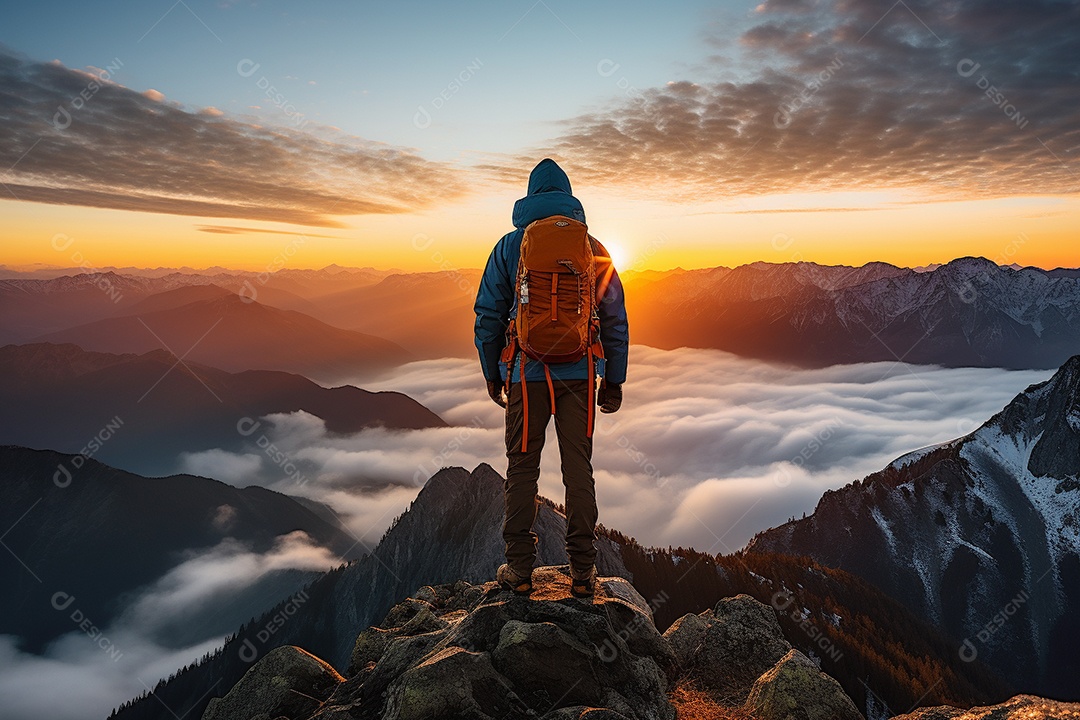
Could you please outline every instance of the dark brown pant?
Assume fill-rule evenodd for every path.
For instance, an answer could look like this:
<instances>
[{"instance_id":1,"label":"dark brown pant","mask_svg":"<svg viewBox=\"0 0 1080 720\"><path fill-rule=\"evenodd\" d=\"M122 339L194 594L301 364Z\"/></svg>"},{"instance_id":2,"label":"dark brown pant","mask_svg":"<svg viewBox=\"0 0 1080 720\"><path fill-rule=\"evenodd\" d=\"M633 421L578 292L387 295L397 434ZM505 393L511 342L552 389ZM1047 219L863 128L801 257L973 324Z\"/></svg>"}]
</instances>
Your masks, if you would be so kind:
<instances>
[{"instance_id":1,"label":"dark brown pant","mask_svg":"<svg viewBox=\"0 0 1080 720\"><path fill-rule=\"evenodd\" d=\"M526 382L528 395L528 439L526 452L522 452L523 410L520 382L513 384L508 400L505 435L508 463L505 485L505 520L503 533L507 562L514 571L523 575L530 574L535 561L537 537L532 528L538 509L537 492L541 454L551 413L549 389L546 382ZM584 573L594 564L596 553L594 545L597 509L591 460L592 440L587 434L587 403L594 403L596 398L588 398L587 380L555 380L555 423L560 454L567 520L566 550L573 570Z\"/></svg>"}]
</instances>

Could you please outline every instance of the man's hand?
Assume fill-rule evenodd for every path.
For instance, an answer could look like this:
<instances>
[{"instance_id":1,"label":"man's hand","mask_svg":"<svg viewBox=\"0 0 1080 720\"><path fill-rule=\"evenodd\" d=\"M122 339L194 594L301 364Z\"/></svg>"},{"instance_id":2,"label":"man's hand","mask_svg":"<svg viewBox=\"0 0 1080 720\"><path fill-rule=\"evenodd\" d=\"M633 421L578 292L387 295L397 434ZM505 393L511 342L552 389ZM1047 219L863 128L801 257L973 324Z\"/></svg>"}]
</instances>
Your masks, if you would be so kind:
<instances>
[{"instance_id":1,"label":"man's hand","mask_svg":"<svg viewBox=\"0 0 1080 720\"><path fill-rule=\"evenodd\" d=\"M598 393L597 402L602 413L614 413L620 409L622 401L622 388L621 384L607 383L606 381L601 383Z\"/></svg>"},{"instance_id":2,"label":"man's hand","mask_svg":"<svg viewBox=\"0 0 1080 720\"><path fill-rule=\"evenodd\" d=\"M506 408L507 402L504 391L504 387L502 383L491 381L487 381L487 391L492 400L502 408Z\"/></svg>"}]
</instances>

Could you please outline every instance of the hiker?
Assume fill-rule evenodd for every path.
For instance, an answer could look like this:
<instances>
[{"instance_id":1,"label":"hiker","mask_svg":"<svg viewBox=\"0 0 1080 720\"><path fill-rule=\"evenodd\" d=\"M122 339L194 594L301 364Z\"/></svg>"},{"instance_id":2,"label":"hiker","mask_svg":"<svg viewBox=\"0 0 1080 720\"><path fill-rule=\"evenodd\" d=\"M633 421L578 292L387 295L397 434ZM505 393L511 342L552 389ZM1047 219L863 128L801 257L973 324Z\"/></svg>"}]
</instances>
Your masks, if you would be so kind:
<instances>
[{"instance_id":1,"label":"hiker","mask_svg":"<svg viewBox=\"0 0 1080 720\"><path fill-rule=\"evenodd\" d=\"M505 440L508 465L504 487L505 503L504 537L507 562L498 569L496 580L518 594L529 594L538 536L531 530L538 510L537 492L541 453L550 416L554 415L561 461L567 521L566 550L569 559L572 593L580 598L592 596L596 577L594 544L597 509L591 461L595 403L606 414L619 410L627 368L628 329L622 286L608 252L587 231L583 206L572 194L569 178L553 159L544 159L530 172L527 195L515 203L512 218L515 230L502 237L492 250L480 283L475 304L475 340L489 396L505 410Z\"/></svg>"}]
</instances>

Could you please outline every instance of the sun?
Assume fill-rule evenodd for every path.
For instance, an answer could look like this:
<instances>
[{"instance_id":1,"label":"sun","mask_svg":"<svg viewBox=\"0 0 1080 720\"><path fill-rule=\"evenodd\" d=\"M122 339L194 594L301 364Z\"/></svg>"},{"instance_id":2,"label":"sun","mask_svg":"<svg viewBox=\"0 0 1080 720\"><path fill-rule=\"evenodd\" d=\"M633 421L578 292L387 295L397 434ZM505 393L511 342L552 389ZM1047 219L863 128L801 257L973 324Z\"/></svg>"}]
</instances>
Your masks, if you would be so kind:
<instances>
[{"instance_id":1,"label":"sun","mask_svg":"<svg viewBox=\"0 0 1080 720\"><path fill-rule=\"evenodd\" d=\"M628 269L629 256L619 239L615 238L604 238L603 243L604 247L608 252L612 260L612 263L617 270L623 270Z\"/></svg>"}]
</instances>

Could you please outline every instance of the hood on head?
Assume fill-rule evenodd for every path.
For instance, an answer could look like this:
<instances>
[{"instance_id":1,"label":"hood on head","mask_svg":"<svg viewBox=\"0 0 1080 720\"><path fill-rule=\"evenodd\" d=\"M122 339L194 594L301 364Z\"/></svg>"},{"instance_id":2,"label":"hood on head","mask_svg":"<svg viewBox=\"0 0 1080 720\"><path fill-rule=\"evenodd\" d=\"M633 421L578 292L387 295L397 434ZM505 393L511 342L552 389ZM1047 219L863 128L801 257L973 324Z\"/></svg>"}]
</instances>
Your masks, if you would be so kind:
<instances>
[{"instance_id":1,"label":"hood on head","mask_svg":"<svg viewBox=\"0 0 1080 720\"><path fill-rule=\"evenodd\" d=\"M513 222L515 227L523 228L533 221L555 215L562 215L585 223L585 215L581 204L572 194L571 184L565 171L552 159L546 157L536 165L530 174L527 195L516 202L513 211Z\"/></svg>"},{"instance_id":2,"label":"hood on head","mask_svg":"<svg viewBox=\"0 0 1080 720\"><path fill-rule=\"evenodd\" d=\"M527 194L532 195L553 191L559 191L572 194L571 184L567 175L555 161L549 158L545 158L538 163L532 171L529 178Z\"/></svg>"}]
</instances>

